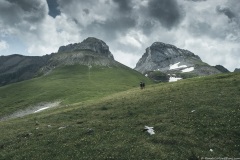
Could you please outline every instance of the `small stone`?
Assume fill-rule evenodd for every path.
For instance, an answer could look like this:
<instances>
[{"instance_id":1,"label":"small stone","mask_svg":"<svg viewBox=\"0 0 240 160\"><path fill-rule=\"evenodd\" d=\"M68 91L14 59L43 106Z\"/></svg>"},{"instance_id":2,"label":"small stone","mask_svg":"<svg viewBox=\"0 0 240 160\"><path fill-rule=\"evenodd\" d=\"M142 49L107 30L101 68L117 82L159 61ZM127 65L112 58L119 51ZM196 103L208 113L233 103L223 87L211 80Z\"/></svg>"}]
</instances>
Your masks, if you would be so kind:
<instances>
[{"instance_id":1,"label":"small stone","mask_svg":"<svg viewBox=\"0 0 240 160\"><path fill-rule=\"evenodd\" d=\"M65 127L67 126L63 126L58 128L59 130L67 128Z\"/></svg>"}]
</instances>

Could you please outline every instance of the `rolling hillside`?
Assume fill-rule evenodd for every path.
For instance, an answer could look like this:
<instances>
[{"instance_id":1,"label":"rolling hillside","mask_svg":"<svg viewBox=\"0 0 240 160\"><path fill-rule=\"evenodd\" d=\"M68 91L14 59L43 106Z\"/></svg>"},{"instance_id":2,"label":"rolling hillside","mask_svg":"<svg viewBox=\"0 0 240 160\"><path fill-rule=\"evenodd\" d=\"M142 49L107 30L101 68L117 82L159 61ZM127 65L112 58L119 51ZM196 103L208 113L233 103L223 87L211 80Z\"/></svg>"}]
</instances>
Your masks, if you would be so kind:
<instances>
[{"instance_id":1,"label":"rolling hillside","mask_svg":"<svg viewBox=\"0 0 240 160\"><path fill-rule=\"evenodd\" d=\"M82 72L84 76L78 74L74 79L67 76L63 77L60 73L63 72L68 75L70 69L63 68L55 71L52 75L30 81L1 88L1 94L12 90L19 85L26 86L18 89L26 91L22 94L18 97L30 97L29 100L36 96L36 101L54 99L63 99L63 104L72 103L68 106L62 105L55 108L21 118L0 122L0 126L1 130L0 135L1 139L0 144L0 159L199 159L202 157L224 157L235 158L240 157L240 136L239 132L240 128L240 74L235 73L215 75L206 77L187 79L172 83L165 83L149 85L143 91L138 88L129 89L135 86L136 76L132 77L121 69L107 68L108 69L95 68L91 69L94 74L88 74L88 68L85 68ZM144 130L145 126L154 127L155 134L151 135ZM90 80L88 84L83 85L80 80L85 78ZM27 85L32 86L38 86L34 91L30 91ZM100 78L93 75L101 74L109 77ZM10 98L5 100L4 104L11 103ZM74 66L71 71L81 72ZM34 93L41 89L42 96ZM6 110L1 110L1 114L9 112ZM60 91L59 86L65 86ZM14 97L18 95L14 91ZM53 79L57 77L60 80ZM82 101L92 99L91 101ZM45 89L49 89L48 93ZM127 83L125 83L127 77Z\"/></svg>"},{"instance_id":2,"label":"rolling hillside","mask_svg":"<svg viewBox=\"0 0 240 160\"><path fill-rule=\"evenodd\" d=\"M117 66L91 66L91 67L84 65L68 65L60 66L51 71L48 75L33 79L1 87L0 88L0 98L1 102L0 109L0 118L6 116L22 109L30 108L42 103L52 102L59 101L63 105L90 100L96 99L114 93L121 91L127 90L131 88L137 87L140 81L144 81L148 84L152 83L150 80L139 73L119 63L115 62Z\"/></svg>"}]
</instances>

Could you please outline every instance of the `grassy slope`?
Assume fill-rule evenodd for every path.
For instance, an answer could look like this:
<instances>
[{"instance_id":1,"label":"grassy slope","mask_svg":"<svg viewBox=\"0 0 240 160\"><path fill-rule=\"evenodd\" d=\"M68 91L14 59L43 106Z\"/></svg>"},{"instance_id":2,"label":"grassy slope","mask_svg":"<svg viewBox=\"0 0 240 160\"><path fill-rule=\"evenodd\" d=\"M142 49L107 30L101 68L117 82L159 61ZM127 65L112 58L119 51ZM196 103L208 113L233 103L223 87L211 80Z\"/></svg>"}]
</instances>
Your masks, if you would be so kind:
<instances>
[{"instance_id":1,"label":"grassy slope","mask_svg":"<svg viewBox=\"0 0 240 160\"><path fill-rule=\"evenodd\" d=\"M77 103L67 107L57 108L37 114L28 116L24 118L12 120L0 123L1 132L0 133L1 140L0 145L0 159L111 159L190 159L196 156L207 157L240 157L240 136L239 132L240 128L240 74L223 74L209 77L188 79L177 82L148 86L144 91L137 88L111 95L96 101ZM142 131L145 125L154 127L156 134L152 136ZM62 126L67 126L63 129L57 129Z\"/></svg>"},{"instance_id":2,"label":"grassy slope","mask_svg":"<svg viewBox=\"0 0 240 160\"><path fill-rule=\"evenodd\" d=\"M132 88L138 86L140 80L146 81L148 84L152 82L145 77L139 73L124 66L116 68L116 67L111 68L105 67L93 67L90 69L86 66L76 65L71 66L67 66L60 68L56 69L49 75L34 79L2 87L0 87L0 117L11 113L17 110L26 108L32 105L42 102L49 102L59 100L64 104L68 104L92 99L96 99L107 95Z\"/></svg>"}]
</instances>

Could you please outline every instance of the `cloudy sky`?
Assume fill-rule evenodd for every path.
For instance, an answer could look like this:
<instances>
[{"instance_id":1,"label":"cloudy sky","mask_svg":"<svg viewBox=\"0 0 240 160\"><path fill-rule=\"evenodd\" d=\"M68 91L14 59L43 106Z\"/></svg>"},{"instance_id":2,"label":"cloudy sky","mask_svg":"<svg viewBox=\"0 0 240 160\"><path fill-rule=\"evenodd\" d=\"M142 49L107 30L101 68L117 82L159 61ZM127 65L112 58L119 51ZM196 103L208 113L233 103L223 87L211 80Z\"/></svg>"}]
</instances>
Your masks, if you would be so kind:
<instances>
[{"instance_id":1,"label":"cloudy sky","mask_svg":"<svg viewBox=\"0 0 240 160\"><path fill-rule=\"evenodd\" d=\"M145 51L152 43L157 41L172 44L180 48L187 49L200 56L202 60L212 65L220 64L232 71L236 68L240 68L240 0L0 0L0 55L20 54L27 55L43 55L58 51L59 46L80 42L88 37L95 37L105 41L108 45L116 60L128 66L134 67L139 59Z\"/></svg>"}]
</instances>

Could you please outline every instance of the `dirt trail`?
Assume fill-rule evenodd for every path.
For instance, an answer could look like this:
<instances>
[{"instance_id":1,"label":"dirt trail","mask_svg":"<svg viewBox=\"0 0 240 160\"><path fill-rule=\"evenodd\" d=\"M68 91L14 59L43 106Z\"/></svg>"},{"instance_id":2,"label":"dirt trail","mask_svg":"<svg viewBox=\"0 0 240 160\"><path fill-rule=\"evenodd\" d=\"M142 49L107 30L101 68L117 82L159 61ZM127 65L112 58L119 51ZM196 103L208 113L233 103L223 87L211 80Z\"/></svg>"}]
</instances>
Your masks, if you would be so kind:
<instances>
[{"instance_id":1,"label":"dirt trail","mask_svg":"<svg viewBox=\"0 0 240 160\"><path fill-rule=\"evenodd\" d=\"M34 106L30 107L26 109L17 111L12 114L8 115L9 116L0 117L0 121L5 121L11 119L22 117L30 114L38 113L47 109L48 109L59 106L60 102L61 101L58 101L54 102L48 102L40 103Z\"/></svg>"}]
</instances>

